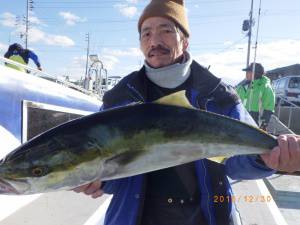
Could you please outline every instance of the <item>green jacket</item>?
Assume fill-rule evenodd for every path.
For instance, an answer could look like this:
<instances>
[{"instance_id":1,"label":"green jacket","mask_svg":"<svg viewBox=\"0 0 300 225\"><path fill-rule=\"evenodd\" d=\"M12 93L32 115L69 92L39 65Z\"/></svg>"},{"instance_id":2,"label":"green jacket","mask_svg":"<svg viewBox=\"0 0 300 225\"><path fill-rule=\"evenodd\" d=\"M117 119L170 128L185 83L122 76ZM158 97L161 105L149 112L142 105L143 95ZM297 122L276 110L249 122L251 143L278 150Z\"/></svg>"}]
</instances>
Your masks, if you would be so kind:
<instances>
[{"instance_id":1,"label":"green jacket","mask_svg":"<svg viewBox=\"0 0 300 225\"><path fill-rule=\"evenodd\" d=\"M259 79L253 80L252 83L252 92L250 88L251 83L245 83L237 87L237 92L246 108L249 112L261 112L262 110L266 111L267 110L273 112L274 112L275 102L275 95L269 78L265 76L263 76Z\"/></svg>"}]
</instances>

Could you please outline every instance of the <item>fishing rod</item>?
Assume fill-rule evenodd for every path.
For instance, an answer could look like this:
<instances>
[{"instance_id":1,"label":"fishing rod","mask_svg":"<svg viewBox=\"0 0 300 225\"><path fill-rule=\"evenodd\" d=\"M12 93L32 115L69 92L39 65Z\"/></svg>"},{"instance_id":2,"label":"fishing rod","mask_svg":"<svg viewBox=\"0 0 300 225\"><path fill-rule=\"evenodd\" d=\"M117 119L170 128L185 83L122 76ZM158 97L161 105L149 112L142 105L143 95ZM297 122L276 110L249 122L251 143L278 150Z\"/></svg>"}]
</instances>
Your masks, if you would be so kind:
<instances>
[{"instance_id":1,"label":"fishing rod","mask_svg":"<svg viewBox=\"0 0 300 225\"><path fill-rule=\"evenodd\" d=\"M258 14L258 20L257 24L256 37L254 51L254 55L252 71L251 77L251 81L249 86L250 90L249 99L249 107L251 107L252 103L253 93L253 83L255 71L255 66L257 53L258 43L258 37L260 24L261 8L261 0L260 0ZM250 112L250 108L249 109ZM260 113L260 110L259 111Z\"/></svg>"}]
</instances>

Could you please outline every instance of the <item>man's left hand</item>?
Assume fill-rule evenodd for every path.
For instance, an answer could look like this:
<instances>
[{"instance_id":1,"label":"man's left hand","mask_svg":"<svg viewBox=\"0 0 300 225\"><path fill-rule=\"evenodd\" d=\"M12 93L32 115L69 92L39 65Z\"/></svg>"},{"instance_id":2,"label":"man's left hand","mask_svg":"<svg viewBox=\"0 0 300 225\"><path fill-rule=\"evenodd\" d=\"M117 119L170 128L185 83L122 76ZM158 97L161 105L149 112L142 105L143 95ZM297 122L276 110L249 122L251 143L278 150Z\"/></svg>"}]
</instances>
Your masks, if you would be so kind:
<instances>
[{"instance_id":1,"label":"man's left hand","mask_svg":"<svg viewBox=\"0 0 300 225\"><path fill-rule=\"evenodd\" d=\"M261 154L260 156L267 166L275 170L288 172L291 173L296 171L300 171L300 136L298 135L280 135L278 138L278 146L272 149L273 150L269 153Z\"/></svg>"}]
</instances>

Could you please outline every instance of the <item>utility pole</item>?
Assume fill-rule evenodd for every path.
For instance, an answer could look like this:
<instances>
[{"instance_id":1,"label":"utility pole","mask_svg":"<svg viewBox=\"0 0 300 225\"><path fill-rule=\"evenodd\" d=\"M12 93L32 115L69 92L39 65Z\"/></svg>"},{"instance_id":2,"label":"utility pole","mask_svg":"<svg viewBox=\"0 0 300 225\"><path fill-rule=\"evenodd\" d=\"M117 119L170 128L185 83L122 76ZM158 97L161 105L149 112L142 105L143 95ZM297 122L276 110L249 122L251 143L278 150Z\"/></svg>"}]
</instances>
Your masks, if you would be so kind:
<instances>
[{"instance_id":1,"label":"utility pole","mask_svg":"<svg viewBox=\"0 0 300 225\"><path fill-rule=\"evenodd\" d=\"M86 34L87 48L86 63L86 67L85 76L87 79L88 75L88 70L89 56L90 41L90 37L89 33Z\"/></svg>"},{"instance_id":2,"label":"utility pole","mask_svg":"<svg viewBox=\"0 0 300 225\"><path fill-rule=\"evenodd\" d=\"M28 44L28 31L29 27L28 29L29 25L29 0L27 0L26 3L27 3L26 6L26 14L25 29L25 47L27 50Z\"/></svg>"},{"instance_id":3,"label":"utility pole","mask_svg":"<svg viewBox=\"0 0 300 225\"><path fill-rule=\"evenodd\" d=\"M34 4L33 0L26 0L26 10L25 25L25 47L27 50L28 46L28 39L29 23L29 11L32 11L33 7L33 2Z\"/></svg>"},{"instance_id":4,"label":"utility pole","mask_svg":"<svg viewBox=\"0 0 300 225\"><path fill-rule=\"evenodd\" d=\"M250 13L249 17L250 16L249 22L248 41L248 47L247 54L246 69L249 65L250 58L251 42L252 33L253 19L253 0L251 0L251 9L249 15Z\"/></svg>"}]
</instances>

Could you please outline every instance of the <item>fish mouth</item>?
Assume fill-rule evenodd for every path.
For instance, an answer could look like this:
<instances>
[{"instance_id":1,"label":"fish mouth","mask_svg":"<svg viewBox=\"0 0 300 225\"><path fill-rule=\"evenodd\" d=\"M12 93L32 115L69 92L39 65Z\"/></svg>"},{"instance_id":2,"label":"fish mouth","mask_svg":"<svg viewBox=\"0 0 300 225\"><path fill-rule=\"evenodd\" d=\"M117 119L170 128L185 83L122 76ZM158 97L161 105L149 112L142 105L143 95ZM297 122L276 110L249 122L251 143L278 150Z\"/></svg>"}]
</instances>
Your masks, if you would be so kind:
<instances>
[{"instance_id":1,"label":"fish mouth","mask_svg":"<svg viewBox=\"0 0 300 225\"><path fill-rule=\"evenodd\" d=\"M0 178L0 194L12 195L16 195L21 194L16 190L17 189L12 186L14 185L12 185L8 182Z\"/></svg>"}]
</instances>

